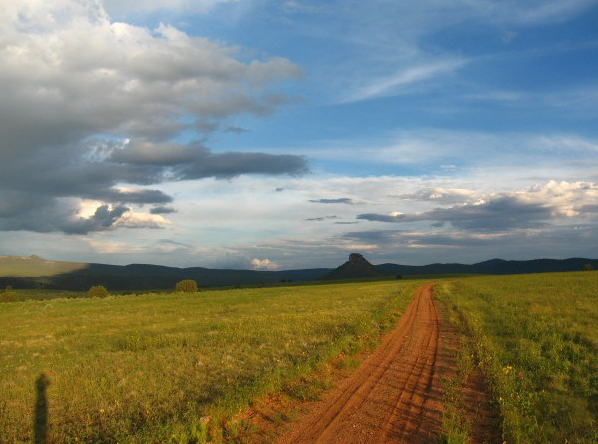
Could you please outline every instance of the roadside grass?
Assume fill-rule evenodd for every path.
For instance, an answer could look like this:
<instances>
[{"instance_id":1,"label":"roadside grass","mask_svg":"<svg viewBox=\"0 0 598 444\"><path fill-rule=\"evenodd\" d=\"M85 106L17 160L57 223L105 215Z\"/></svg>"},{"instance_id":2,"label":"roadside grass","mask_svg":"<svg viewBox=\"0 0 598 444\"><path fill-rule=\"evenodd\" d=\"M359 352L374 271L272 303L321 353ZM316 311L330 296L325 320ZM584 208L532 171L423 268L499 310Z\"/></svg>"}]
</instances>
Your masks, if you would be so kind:
<instances>
[{"instance_id":1,"label":"roadside grass","mask_svg":"<svg viewBox=\"0 0 598 444\"><path fill-rule=\"evenodd\" d=\"M467 444L471 442L470 435L471 423L465 412L464 390L468 380L472 374L474 367L474 353L472 340L460 312L452 306L441 303L439 307L442 315L444 332L451 329L450 342L447 334L444 339L441 352L442 360L448 365L441 378L441 384L443 395L442 432L438 440L438 444Z\"/></svg>"},{"instance_id":2,"label":"roadside grass","mask_svg":"<svg viewBox=\"0 0 598 444\"><path fill-rule=\"evenodd\" d=\"M473 336L473 346L477 363L488 378L502 416L504 441L508 443L556 443L585 444L598 443L598 272L579 272L529 275L473 277L441 282L435 289L437 298L461 313Z\"/></svg>"},{"instance_id":3,"label":"roadside grass","mask_svg":"<svg viewBox=\"0 0 598 444\"><path fill-rule=\"evenodd\" d=\"M44 397L47 405L47 429L41 430L47 443L195 443L242 442L244 436L252 433L250 422L234 419L255 400L268 394L283 391L300 399L314 399L326 386L325 379L309 377L340 354L352 355L365 348L374 346L381 331L390 328L411 300L414 290L421 282L401 282L396 280L370 283L202 292L109 297L101 299L58 299L0 304L0 443L32 442L34 406L40 405L40 392L36 397L35 382L43 372L49 382Z\"/></svg>"}]
</instances>

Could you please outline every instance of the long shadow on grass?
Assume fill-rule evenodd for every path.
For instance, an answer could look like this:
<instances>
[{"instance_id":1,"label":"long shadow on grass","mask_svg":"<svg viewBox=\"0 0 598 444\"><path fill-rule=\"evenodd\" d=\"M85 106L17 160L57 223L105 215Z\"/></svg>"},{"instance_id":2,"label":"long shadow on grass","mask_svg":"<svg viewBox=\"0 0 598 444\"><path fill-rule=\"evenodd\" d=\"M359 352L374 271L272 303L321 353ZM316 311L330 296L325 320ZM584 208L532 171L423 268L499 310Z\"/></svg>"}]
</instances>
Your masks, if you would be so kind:
<instances>
[{"instance_id":1,"label":"long shadow on grass","mask_svg":"<svg viewBox=\"0 0 598 444\"><path fill-rule=\"evenodd\" d=\"M48 404L46 390L50 383L49 379L43 372L37 379L35 383L36 395L36 400L33 419L34 440L34 444L46 444L47 440L48 422Z\"/></svg>"}]
</instances>

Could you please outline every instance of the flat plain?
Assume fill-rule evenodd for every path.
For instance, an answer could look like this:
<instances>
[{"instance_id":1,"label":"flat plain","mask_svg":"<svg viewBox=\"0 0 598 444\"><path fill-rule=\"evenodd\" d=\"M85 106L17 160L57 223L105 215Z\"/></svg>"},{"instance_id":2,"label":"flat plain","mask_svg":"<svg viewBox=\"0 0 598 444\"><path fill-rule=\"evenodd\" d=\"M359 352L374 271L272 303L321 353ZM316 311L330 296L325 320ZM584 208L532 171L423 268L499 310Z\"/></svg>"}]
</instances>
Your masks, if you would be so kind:
<instances>
[{"instance_id":1,"label":"flat plain","mask_svg":"<svg viewBox=\"0 0 598 444\"><path fill-rule=\"evenodd\" d=\"M59 299L0 304L0 441L8 443L32 442L34 408L40 395L35 383L42 373L49 383L43 396L47 403L47 432L42 430L47 443L217 442L243 434L245 425L230 420L257 397L287 389L293 397L306 397L313 388L290 385L342 353L349 354L375 344L381 331L390 327L409 303L417 283L392 282L349 284L184 293L117 296L100 299Z\"/></svg>"},{"instance_id":2,"label":"flat plain","mask_svg":"<svg viewBox=\"0 0 598 444\"><path fill-rule=\"evenodd\" d=\"M575 272L506 276L487 276L443 281L436 286L436 297L458 313L462 326L471 338L470 347L474 364L481 368L491 387L494 400L500 412L505 443L553 443L588 444L598 442L598 272Z\"/></svg>"},{"instance_id":3,"label":"flat plain","mask_svg":"<svg viewBox=\"0 0 598 444\"><path fill-rule=\"evenodd\" d=\"M424 281L387 281L184 293L113 296L102 299L59 299L0 304L0 443L26 443L43 433L44 443L157 443L252 442L256 426L243 414L257 400L281 394L298 402L316 400L335 387L326 370L333 363L351 367L351 357L366 349L373 350L383 332L393 329ZM444 317L442 324L453 324L463 335L452 369L445 369L447 374L481 374L487 382L489 400L500 416L501 439L508 443L557 443L588 444L598 442L597 420L598 378L598 272L577 272L529 275L441 278L434 280L434 295ZM471 418L461 415L460 405L447 393L461 390L440 374L445 403L439 442L462 443L472 442ZM35 410L40 407L40 375L46 387L41 404L45 411L43 430L36 430ZM280 430L291 417L276 411L270 419Z\"/></svg>"}]
</instances>

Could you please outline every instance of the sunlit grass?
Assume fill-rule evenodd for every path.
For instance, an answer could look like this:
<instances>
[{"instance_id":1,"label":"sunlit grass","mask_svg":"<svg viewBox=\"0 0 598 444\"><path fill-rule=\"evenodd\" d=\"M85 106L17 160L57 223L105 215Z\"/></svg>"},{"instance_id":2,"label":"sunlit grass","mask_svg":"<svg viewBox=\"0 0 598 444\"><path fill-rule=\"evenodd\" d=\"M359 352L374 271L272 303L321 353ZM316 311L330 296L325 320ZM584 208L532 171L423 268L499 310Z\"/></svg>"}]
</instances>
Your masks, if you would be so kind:
<instances>
[{"instance_id":1,"label":"sunlit grass","mask_svg":"<svg viewBox=\"0 0 598 444\"><path fill-rule=\"evenodd\" d=\"M159 294L99 299L60 299L0 304L0 442L31 442L33 409L36 401L34 383L41 373L48 375L48 443L77 442L113 443L221 441L223 435L238 433L242 425L227 421L256 398L282 389L342 352L354 352L361 347L373 344L381 330L389 327L410 301L417 282L388 282L207 292L192 294Z\"/></svg>"},{"instance_id":2,"label":"sunlit grass","mask_svg":"<svg viewBox=\"0 0 598 444\"><path fill-rule=\"evenodd\" d=\"M548 274L470 278L444 282L435 289L439 299L456 307L464 316L473 333L479 364L489 377L503 420L506 443L598 443L598 273L594 272Z\"/></svg>"}]
</instances>

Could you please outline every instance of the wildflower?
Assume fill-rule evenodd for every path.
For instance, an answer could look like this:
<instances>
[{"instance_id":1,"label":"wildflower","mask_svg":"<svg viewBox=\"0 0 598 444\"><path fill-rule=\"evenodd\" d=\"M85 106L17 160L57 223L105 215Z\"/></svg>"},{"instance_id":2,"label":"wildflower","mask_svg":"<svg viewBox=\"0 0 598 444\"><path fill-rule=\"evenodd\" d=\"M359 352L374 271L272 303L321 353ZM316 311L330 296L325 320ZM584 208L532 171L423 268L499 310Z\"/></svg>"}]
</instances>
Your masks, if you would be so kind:
<instances>
[{"instance_id":1,"label":"wildflower","mask_svg":"<svg viewBox=\"0 0 598 444\"><path fill-rule=\"evenodd\" d=\"M102 414L106 413L105 412L105 409L101 408L100 410L99 408L99 413Z\"/></svg>"}]
</instances>

